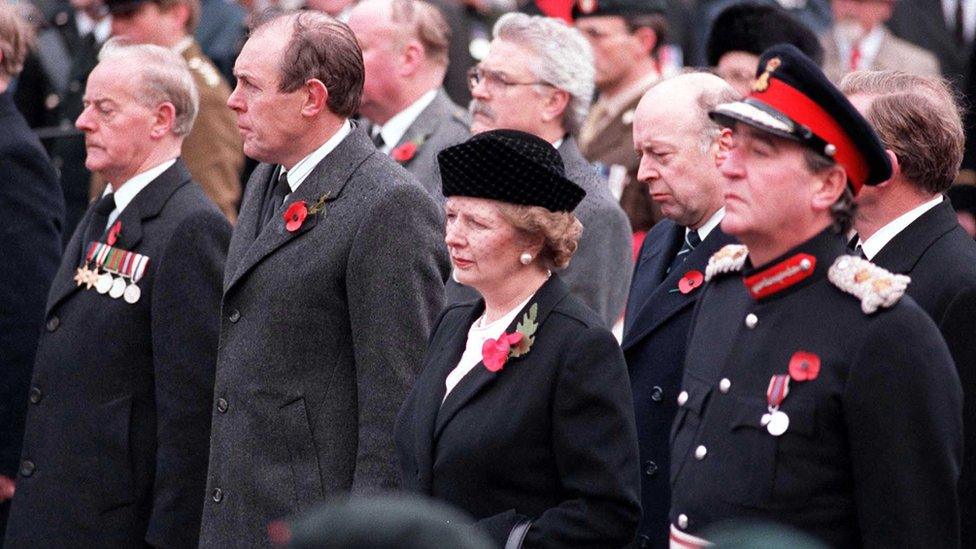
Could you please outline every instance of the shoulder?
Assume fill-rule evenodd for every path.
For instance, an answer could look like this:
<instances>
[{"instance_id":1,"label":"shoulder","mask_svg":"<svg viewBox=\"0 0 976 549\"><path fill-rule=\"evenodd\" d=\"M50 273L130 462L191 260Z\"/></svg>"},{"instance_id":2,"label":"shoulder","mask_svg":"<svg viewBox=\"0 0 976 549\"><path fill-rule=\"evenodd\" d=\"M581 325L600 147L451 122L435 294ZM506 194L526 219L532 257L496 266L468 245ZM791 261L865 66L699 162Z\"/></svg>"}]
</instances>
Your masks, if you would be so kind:
<instances>
[{"instance_id":1,"label":"shoulder","mask_svg":"<svg viewBox=\"0 0 976 549\"><path fill-rule=\"evenodd\" d=\"M705 280L709 281L722 275L740 272L743 268L748 255L748 249L745 245L737 244L729 244L721 248L710 257L706 267Z\"/></svg>"},{"instance_id":2,"label":"shoulder","mask_svg":"<svg viewBox=\"0 0 976 549\"><path fill-rule=\"evenodd\" d=\"M894 56L901 60L901 65L909 70L916 72L920 72L924 69L927 73L937 73L939 69L939 62L937 57L928 50L914 44L906 40L899 38L886 29L887 33L886 38L886 46Z\"/></svg>"},{"instance_id":3,"label":"shoulder","mask_svg":"<svg viewBox=\"0 0 976 549\"><path fill-rule=\"evenodd\" d=\"M902 298L911 280L908 276L892 273L864 259L853 256L842 255L836 259L828 270L828 279L835 286L844 292L860 300L862 313L869 315L876 312L881 308L890 308Z\"/></svg>"},{"instance_id":4,"label":"shoulder","mask_svg":"<svg viewBox=\"0 0 976 549\"><path fill-rule=\"evenodd\" d=\"M171 221L175 228L175 232L204 232L211 231L230 232L230 225L227 219L205 193L197 182L190 180L190 181L176 189L170 197L160 212L160 217Z\"/></svg>"},{"instance_id":5,"label":"shoulder","mask_svg":"<svg viewBox=\"0 0 976 549\"><path fill-rule=\"evenodd\" d=\"M555 305L545 323L552 323L552 327L558 327L562 329L582 333L593 329L609 332L605 328L603 320L581 300L570 292Z\"/></svg>"},{"instance_id":6,"label":"shoulder","mask_svg":"<svg viewBox=\"0 0 976 549\"><path fill-rule=\"evenodd\" d=\"M213 95L221 86L223 79L219 71L210 59L198 48L190 49L185 59L188 67L198 86L201 96Z\"/></svg>"}]
</instances>

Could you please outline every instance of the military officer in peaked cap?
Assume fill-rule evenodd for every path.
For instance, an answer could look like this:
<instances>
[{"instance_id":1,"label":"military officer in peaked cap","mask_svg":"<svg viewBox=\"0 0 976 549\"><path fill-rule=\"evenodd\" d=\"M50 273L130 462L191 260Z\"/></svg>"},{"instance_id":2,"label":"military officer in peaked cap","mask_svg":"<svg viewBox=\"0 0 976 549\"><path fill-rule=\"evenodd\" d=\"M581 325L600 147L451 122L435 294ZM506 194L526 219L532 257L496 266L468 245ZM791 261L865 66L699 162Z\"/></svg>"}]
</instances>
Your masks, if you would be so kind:
<instances>
[{"instance_id":1,"label":"military officer in peaked cap","mask_svg":"<svg viewBox=\"0 0 976 549\"><path fill-rule=\"evenodd\" d=\"M875 132L813 63L793 46L778 45L763 53L753 91L744 101L717 106L710 116L733 128L733 147L721 169L727 181L722 229L744 243L724 247L711 258L705 272L707 283L695 314L672 439L671 546L694 547L706 545L712 526L743 520L773 521L795 527L833 546L904 547L955 547L959 545L957 487L961 455L961 388L949 353L935 325L910 297L902 296L910 280L845 253L844 231L849 228L853 197L865 185L875 185L890 178L891 165Z\"/></svg>"}]
</instances>

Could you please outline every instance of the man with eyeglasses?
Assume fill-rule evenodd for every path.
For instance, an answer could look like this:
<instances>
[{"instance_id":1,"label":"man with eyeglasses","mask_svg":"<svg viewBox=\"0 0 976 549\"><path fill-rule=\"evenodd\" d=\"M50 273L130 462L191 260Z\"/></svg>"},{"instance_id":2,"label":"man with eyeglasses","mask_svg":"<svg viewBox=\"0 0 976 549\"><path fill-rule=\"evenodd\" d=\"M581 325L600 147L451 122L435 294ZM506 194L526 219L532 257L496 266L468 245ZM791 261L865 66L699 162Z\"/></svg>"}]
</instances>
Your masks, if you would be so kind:
<instances>
[{"instance_id":1,"label":"man with eyeglasses","mask_svg":"<svg viewBox=\"0 0 976 549\"><path fill-rule=\"evenodd\" d=\"M668 24L663 0L605 0L600 2L576 2L573 11L576 28L587 38L594 52L595 82L599 95L582 126L578 140L583 155L597 166L610 183L629 219L637 242L662 216L659 207L650 199L645 186L637 182L638 159L634 152L632 139L634 114L641 96L661 77L657 55L664 42Z\"/></svg>"},{"instance_id":2,"label":"man with eyeglasses","mask_svg":"<svg viewBox=\"0 0 976 549\"><path fill-rule=\"evenodd\" d=\"M574 212L585 228L572 263L561 273L572 292L599 314L608 327L612 327L623 311L631 275L630 228L626 217L605 183L580 152L575 139L589 108L594 88L594 72L591 49L579 31L556 19L513 13L501 17L495 25L488 55L470 74L472 134L502 128L525 131L548 141L559 150L568 178L586 191L586 196ZM474 291L452 282L448 287L448 302L457 302L475 296Z\"/></svg>"}]
</instances>

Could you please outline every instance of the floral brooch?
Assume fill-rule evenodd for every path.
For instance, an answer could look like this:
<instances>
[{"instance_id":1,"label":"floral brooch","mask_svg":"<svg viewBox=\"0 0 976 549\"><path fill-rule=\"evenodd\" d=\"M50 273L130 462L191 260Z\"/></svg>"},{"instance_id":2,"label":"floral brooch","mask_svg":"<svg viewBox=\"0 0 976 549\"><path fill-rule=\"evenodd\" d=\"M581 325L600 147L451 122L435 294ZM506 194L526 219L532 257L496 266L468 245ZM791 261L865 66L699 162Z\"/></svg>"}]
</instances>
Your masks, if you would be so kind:
<instances>
[{"instance_id":1,"label":"floral brooch","mask_svg":"<svg viewBox=\"0 0 976 549\"><path fill-rule=\"evenodd\" d=\"M527 354L534 342L534 335L538 327L537 319L538 305L534 303L522 317L514 332L504 333L497 339L489 338L484 342L482 350L482 357L485 368L492 372L498 372L502 369L509 358L516 358Z\"/></svg>"},{"instance_id":2,"label":"floral brooch","mask_svg":"<svg viewBox=\"0 0 976 549\"><path fill-rule=\"evenodd\" d=\"M305 200L300 200L293 203L287 208L283 215L285 223L285 227L288 232L294 232L300 229L309 215L314 215L325 211L325 204L331 200L328 193L322 195L310 208Z\"/></svg>"}]
</instances>

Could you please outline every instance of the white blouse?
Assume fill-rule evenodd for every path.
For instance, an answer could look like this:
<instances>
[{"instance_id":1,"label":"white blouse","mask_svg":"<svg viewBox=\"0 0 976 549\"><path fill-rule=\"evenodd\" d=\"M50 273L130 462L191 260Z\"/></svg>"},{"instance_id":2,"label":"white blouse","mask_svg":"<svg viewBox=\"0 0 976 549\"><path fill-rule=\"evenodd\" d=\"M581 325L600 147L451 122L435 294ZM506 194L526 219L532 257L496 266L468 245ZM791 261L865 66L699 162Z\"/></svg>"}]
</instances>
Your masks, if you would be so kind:
<instances>
[{"instance_id":1,"label":"white blouse","mask_svg":"<svg viewBox=\"0 0 976 549\"><path fill-rule=\"evenodd\" d=\"M449 373L445 382L446 388L444 399L464 376L468 374L472 369L482 361L482 349L485 341L490 338L496 339L500 337L522 309L534 297L534 293L500 318L484 326L484 316L480 317L469 328L466 346L457 366Z\"/></svg>"}]
</instances>

